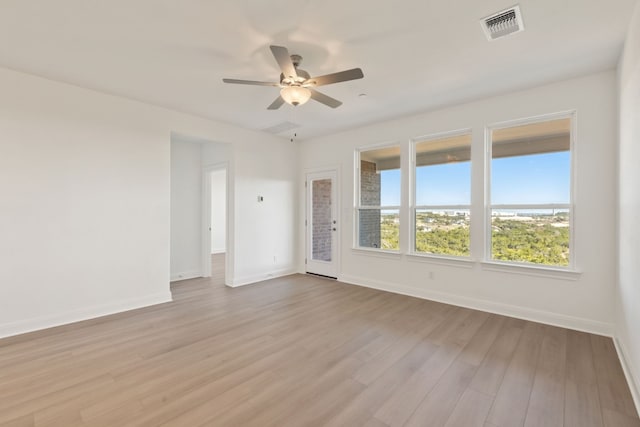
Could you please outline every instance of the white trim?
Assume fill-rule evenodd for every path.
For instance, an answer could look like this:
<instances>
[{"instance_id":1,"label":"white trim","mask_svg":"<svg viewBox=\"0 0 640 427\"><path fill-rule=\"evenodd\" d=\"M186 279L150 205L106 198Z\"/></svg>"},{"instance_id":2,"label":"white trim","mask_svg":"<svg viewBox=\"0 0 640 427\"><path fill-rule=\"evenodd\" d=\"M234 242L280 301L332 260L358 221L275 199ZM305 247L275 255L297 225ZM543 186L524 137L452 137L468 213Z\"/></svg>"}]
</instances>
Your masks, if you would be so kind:
<instances>
[{"instance_id":1,"label":"white trim","mask_svg":"<svg viewBox=\"0 0 640 427\"><path fill-rule=\"evenodd\" d=\"M533 116L496 122L493 122L485 127L489 130L502 129L511 127L524 125L566 118L570 118L574 120L576 112L575 108L570 110L561 111L553 113L549 113Z\"/></svg>"},{"instance_id":2,"label":"white trim","mask_svg":"<svg viewBox=\"0 0 640 427\"><path fill-rule=\"evenodd\" d=\"M399 150L401 145L402 140L396 140L389 140L384 142L380 142L371 144L362 145L355 148L355 149L358 154L357 160L360 160L360 151L373 151L379 149L386 148L390 148L398 146Z\"/></svg>"},{"instance_id":3,"label":"white trim","mask_svg":"<svg viewBox=\"0 0 640 427\"><path fill-rule=\"evenodd\" d=\"M414 254L416 247L416 202L417 180L416 143L417 145L416 139L410 139L408 146L409 157L408 161L409 165L407 173L407 180L408 184L407 193L407 203L408 208L406 211L405 218L408 225L407 227L408 235L408 247L405 246L408 254Z\"/></svg>"},{"instance_id":4,"label":"white trim","mask_svg":"<svg viewBox=\"0 0 640 427\"><path fill-rule=\"evenodd\" d=\"M567 113L571 120L570 147L570 197L569 201L571 206L569 211L570 239L569 245L570 253L570 265L574 270L578 270L578 258L579 249L576 243L576 234L575 230L576 218L576 214L577 210L575 201L577 196L578 180L577 170L578 166L577 157L577 142L578 129L577 125L578 119L577 109Z\"/></svg>"},{"instance_id":5,"label":"white trim","mask_svg":"<svg viewBox=\"0 0 640 427\"><path fill-rule=\"evenodd\" d=\"M459 136L463 136L468 135L472 137L473 128L469 127L451 131L446 131L435 133L428 134L423 136L419 136L411 138L410 141L415 149L416 144L442 139L446 139Z\"/></svg>"},{"instance_id":6,"label":"white trim","mask_svg":"<svg viewBox=\"0 0 640 427\"><path fill-rule=\"evenodd\" d=\"M633 369L633 365L630 361L632 360L626 347L623 341L618 337L613 338L614 345L624 373L629 388L635 405L636 411L640 414L640 377L636 375L639 372Z\"/></svg>"},{"instance_id":7,"label":"white trim","mask_svg":"<svg viewBox=\"0 0 640 427\"><path fill-rule=\"evenodd\" d=\"M475 254L476 257L481 259L486 260L491 258L492 250L491 197L491 174L492 152L492 127L484 126L483 155L484 188L482 201L483 205L482 216L483 224L482 247L483 249L481 254ZM473 242L470 244L473 246ZM472 237L470 233L470 238Z\"/></svg>"},{"instance_id":8,"label":"white trim","mask_svg":"<svg viewBox=\"0 0 640 427\"><path fill-rule=\"evenodd\" d=\"M502 209L515 210L571 210L571 204L549 203L551 204L499 204L491 205L491 210L498 210Z\"/></svg>"},{"instance_id":9,"label":"white trim","mask_svg":"<svg viewBox=\"0 0 640 427\"><path fill-rule=\"evenodd\" d=\"M484 251L483 258L486 263L496 262L492 257L492 209L505 209L512 205L512 209L545 209L545 205L550 208L569 209L569 271L577 271L577 246L575 240L575 215L576 211L575 200L577 192L577 164L576 160L577 118L577 110L568 110L558 112L492 123L484 126L485 186L484 198L485 210ZM569 150L570 160L570 173L569 204L549 204L493 205L491 198L491 164L493 159L492 154L492 132L496 130L560 119L570 119L570 146Z\"/></svg>"},{"instance_id":10,"label":"white trim","mask_svg":"<svg viewBox=\"0 0 640 427\"><path fill-rule=\"evenodd\" d=\"M310 182L315 179L331 179L332 185L332 226L335 230L335 234L332 238L332 260L326 264L332 265L332 272L326 271L330 273L331 277L336 277L340 274L341 268L341 255L342 230L341 193L341 179L339 166L335 166L331 168L309 170L305 172L305 209L304 213L305 223L303 232L305 241L304 258L308 261L304 263L303 268L304 273L308 272L318 274L323 272L313 272L308 270L308 262L312 260L312 247L311 243L312 237L311 228L312 218L311 220L312 200L310 199L311 191ZM314 262L319 262L315 259Z\"/></svg>"},{"instance_id":11,"label":"white trim","mask_svg":"<svg viewBox=\"0 0 640 427\"><path fill-rule=\"evenodd\" d=\"M449 266L460 267L469 269L473 268L476 262L475 260L469 257L461 257L443 255L422 253L417 252L413 253L407 254L407 260L411 262L429 263Z\"/></svg>"},{"instance_id":12,"label":"white trim","mask_svg":"<svg viewBox=\"0 0 640 427\"><path fill-rule=\"evenodd\" d=\"M222 248L217 248L219 249L213 249L211 252L212 255L218 254L222 254L226 253L226 249Z\"/></svg>"},{"instance_id":13,"label":"white trim","mask_svg":"<svg viewBox=\"0 0 640 427\"><path fill-rule=\"evenodd\" d=\"M212 254L211 247L211 206L212 202L211 195L211 173L223 170L225 171L225 232L225 243L229 248L229 174L228 170L229 166L227 160L219 163L204 165L201 172L202 186L202 191L201 198L202 202L201 209L201 223L203 235L201 241L202 267L201 265L202 277L211 277L211 260L210 255ZM225 273L229 271L227 262Z\"/></svg>"},{"instance_id":14,"label":"white trim","mask_svg":"<svg viewBox=\"0 0 640 427\"><path fill-rule=\"evenodd\" d=\"M369 145L359 146L354 149L354 190L352 232L353 234L352 249L366 249L359 246L360 237L359 236L359 212L361 209L366 210L398 210L398 214L402 224L402 196L401 199L401 204L397 206L362 206L361 199L361 153L364 151L374 151L380 149L397 147L399 151L400 167L400 186L399 190L402 194L403 189L402 182L404 178L402 163L402 147L403 145L401 140L395 140ZM374 247L369 249L377 250ZM402 245L401 240L398 245Z\"/></svg>"},{"instance_id":15,"label":"white trim","mask_svg":"<svg viewBox=\"0 0 640 427\"><path fill-rule=\"evenodd\" d=\"M226 285L233 288L253 284L264 281L276 278L290 275L299 273L298 272L297 268L293 267L281 269L254 275L241 277L234 279L231 284Z\"/></svg>"},{"instance_id":16,"label":"white trim","mask_svg":"<svg viewBox=\"0 0 640 427\"><path fill-rule=\"evenodd\" d=\"M174 282L179 281L191 279L195 278L206 277L201 270L190 270L192 271L179 272L175 274L170 276L170 282Z\"/></svg>"},{"instance_id":17,"label":"white trim","mask_svg":"<svg viewBox=\"0 0 640 427\"><path fill-rule=\"evenodd\" d=\"M404 255L399 251L395 251L386 249L378 248L352 247L352 253L356 255L369 256L384 258L389 259L399 259Z\"/></svg>"},{"instance_id":18,"label":"white trim","mask_svg":"<svg viewBox=\"0 0 640 427\"><path fill-rule=\"evenodd\" d=\"M460 210L471 211L471 205L417 205L412 208L415 210L426 210L430 211L451 210Z\"/></svg>"},{"instance_id":19,"label":"white trim","mask_svg":"<svg viewBox=\"0 0 640 427\"><path fill-rule=\"evenodd\" d=\"M409 249L407 253L409 257L416 256L415 261L424 261L420 259L426 255L420 254L416 249L416 243L417 225L416 218L418 210L427 210L431 212L441 210L464 210L469 212L469 217L471 222L473 191L473 179L472 175L473 161L471 154L473 146L473 128L464 128L451 131L447 131L416 137L410 139L409 150L410 161L409 164L409 207L408 211L409 237ZM442 205L438 206L428 205L417 205L417 155L416 148L418 144L427 143L438 140L468 135L470 140L469 147L470 156L469 163L470 170L469 189L470 198L469 204L463 205ZM446 256L442 256L443 259L450 258ZM471 235L469 240L471 243ZM433 254L437 256L441 255Z\"/></svg>"},{"instance_id":20,"label":"white trim","mask_svg":"<svg viewBox=\"0 0 640 427\"><path fill-rule=\"evenodd\" d=\"M367 279L349 275L342 275L337 279L341 282L395 293L439 302L497 314L566 328L611 337L613 330L613 325L609 323L544 311L479 299L420 288L411 287L399 284Z\"/></svg>"},{"instance_id":21,"label":"white trim","mask_svg":"<svg viewBox=\"0 0 640 427\"><path fill-rule=\"evenodd\" d=\"M4 338L12 336L35 331L82 321L127 311L164 303L171 302L173 297L168 289L167 291L107 304L99 305L49 316L39 317L0 325L0 338Z\"/></svg>"},{"instance_id":22,"label":"white trim","mask_svg":"<svg viewBox=\"0 0 640 427\"><path fill-rule=\"evenodd\" d=\"M481 264L483 270L520 274L539 277L552 278L577 281L583 272L571 269L565 269L560 267L556 268L550 266L540 265L533 265L511 262L502 262L493 260L491 261L483 261Z\"/></svg>"},{"instance_id":23,"label":"white trim","mask_svg":"<svg viewBox=\"0 0 640 427\"><path fill-rule=\"evenodd\" d=\"M379 211L388 210L400 210L402 206L398 205L369 205L365 206L360 206L355 209L360 210L381 210Z\"/></svg>"}]
</instances>

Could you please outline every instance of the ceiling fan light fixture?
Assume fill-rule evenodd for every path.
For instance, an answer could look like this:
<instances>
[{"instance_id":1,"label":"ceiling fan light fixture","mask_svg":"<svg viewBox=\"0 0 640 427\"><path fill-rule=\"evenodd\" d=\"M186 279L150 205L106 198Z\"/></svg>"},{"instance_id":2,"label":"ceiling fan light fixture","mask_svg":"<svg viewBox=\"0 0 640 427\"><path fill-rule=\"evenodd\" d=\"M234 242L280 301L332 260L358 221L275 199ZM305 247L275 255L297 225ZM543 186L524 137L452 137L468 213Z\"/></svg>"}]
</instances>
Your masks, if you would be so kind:
<instances>
[{"instance_id":1,"label":"ceiling fan light fixture","mask_svg":"<svg viewBox=\"0 0 640 427\"><path fill-rule=\"evenodd\" d=\"M297 86L286 86L281 89L280 94L284 101L291 105L296 106L304 104L310 99L311 95L311 91L305 87Z\"/></svg>"},{"instance_id":2,"label":"ceiling fan light fixture","mask_svg":"<svg viewBox=\"0 0 640 427\"><path fill-rule=\"evenodd\" d=\"M310 98L331 108L336 108L343 104L340 101L317 91L315 87L364 78L363 71L359 68L352 69L311 78L308 72L297 67L302 59L300 55L290 55L286 47L271 45L270 49L279 66L281 72L279 82L269 82L248 80L230 79L223 78L223 82L227 83L264 86L274 86L280 88L280 94L266 109L271 110L277 110L285 103L295 106L305 104Z\"/></svg>"}]
</instances>

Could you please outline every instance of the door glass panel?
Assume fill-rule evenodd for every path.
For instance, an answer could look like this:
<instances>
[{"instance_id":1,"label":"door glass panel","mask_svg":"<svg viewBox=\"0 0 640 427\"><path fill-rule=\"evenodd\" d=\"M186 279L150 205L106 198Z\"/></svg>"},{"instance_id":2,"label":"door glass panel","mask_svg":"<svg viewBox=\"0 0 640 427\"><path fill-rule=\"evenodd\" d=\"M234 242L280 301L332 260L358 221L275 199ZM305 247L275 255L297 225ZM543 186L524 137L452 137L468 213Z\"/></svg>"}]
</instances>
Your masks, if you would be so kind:
<instances>
[{"instance_id":1,"label":"door glass panel","mask_svg":"<svg viewBox=\"0 0 640 427\"><path fill-rule=\"evenodd\" d=\"M331 203L332 183L332 179L321 179L319 180L313 180L311 184L312 192L312 213L311 217L312 235L312 259L317 260L330 262L332 259L332 208Z\"/></svg>"}]
</instances>

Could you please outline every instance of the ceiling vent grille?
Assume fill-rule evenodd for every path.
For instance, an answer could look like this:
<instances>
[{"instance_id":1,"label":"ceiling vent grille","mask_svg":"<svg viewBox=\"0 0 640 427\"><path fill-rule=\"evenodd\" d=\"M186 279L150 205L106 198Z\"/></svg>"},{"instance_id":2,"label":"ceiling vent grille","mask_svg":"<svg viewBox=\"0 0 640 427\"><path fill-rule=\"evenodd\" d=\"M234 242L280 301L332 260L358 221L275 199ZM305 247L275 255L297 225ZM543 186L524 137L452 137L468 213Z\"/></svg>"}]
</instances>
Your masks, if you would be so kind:
<instances>
[{"instance_id":1,"label":"ceiling vent grille","mask_svg":"<svg viewBox=\"0 0 640 427\"><path fill-rule=\"evenodd\" d=\"M495 40L524 30L524 27L519 6L515 6L499 12L482 19L481 24L486 36L489 41Z\"/></svg>"}]
</instances>

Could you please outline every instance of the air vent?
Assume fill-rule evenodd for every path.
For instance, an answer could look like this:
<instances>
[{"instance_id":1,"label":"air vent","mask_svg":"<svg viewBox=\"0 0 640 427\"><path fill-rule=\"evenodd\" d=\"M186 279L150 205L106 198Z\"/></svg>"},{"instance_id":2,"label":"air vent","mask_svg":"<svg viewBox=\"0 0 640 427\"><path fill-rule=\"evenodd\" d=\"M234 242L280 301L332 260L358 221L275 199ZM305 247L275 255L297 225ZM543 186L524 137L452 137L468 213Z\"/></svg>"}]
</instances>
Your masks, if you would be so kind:
<instances>
[{"instance_id":1,"label":"air vent","mask_svg":"<svg viewBox=\"0 0 640 427\"><path fill-rule=\"evenodd\" d=\"M300 127L300 125L290 122L287 121L262 129L262 131L273 134L279 134L290 130L296 128Z\"/></svg>"},{"instance_id":2,"label":"air vent","mask_svg":"<svg viewBox=\"0 0 640 427\"><path fill-rule=\"evenodd\" d=\"M489 41L495 40L524 30L524 27L519 6L515 6L499 12L482 19L481 24L486 36Z\"/></svg>"}]
</instances>

